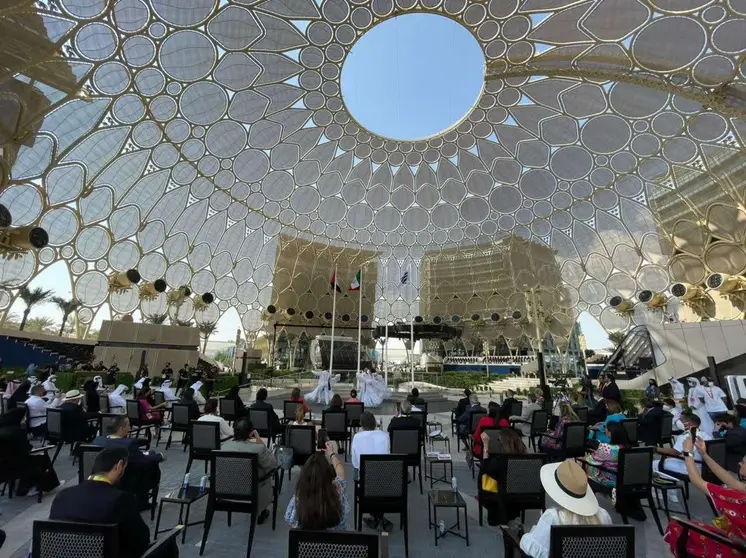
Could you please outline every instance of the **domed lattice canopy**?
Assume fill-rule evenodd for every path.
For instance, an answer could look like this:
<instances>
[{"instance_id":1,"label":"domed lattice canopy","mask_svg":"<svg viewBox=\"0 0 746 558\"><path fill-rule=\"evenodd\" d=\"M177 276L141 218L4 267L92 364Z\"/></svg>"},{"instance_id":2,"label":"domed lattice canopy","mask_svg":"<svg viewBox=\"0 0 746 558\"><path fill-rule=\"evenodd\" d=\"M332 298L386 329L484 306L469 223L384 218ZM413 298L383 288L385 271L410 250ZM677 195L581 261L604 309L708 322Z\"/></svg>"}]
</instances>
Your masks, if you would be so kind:
<instances>
[{"instance_id":1,"label":"domed lattice canopy","mask_svg":"<svg viewBox=\"0 0 746 558\"><path fill-rule=\"evenodd\" d=\"M336 261L342 284L361 267L369 317L389 321L417 316L447 320L526 310L525 288L540 287L552 312L549 330L565 336L580 311L588 311L610 330L648 319L647 314L619 315L605 304L611 296L633 297L640 291L662 292L678 281L697 284L713 272L739 274L746 268L743 155L746 132L746 0L230 0L48 0L15 18L40 17L85 95L33 82L49 102L42 113L25 115L28 129L38 129L34 141L21 145L0 200L12 213L14 225L38 224L49 232L49 246L0 265L0 282L21 285L60 259L68 262L83 321L91 321L100 306L108 303L114 313L166 313L166 293L141 302L134 290L109 294L107 275L135 267L145 282L165 278L170 286L189 285L194 293L213 292L216 298L205 311L211 320L235 306L247 331L260 329L268 304L323 316L329 301L329 279ZM378 136L355 123L340 93L341 68L354 43L376 23L410 12L429 12L452 18L471 32L482 47L486 63L484 89L472 110L454 127L437 136L416 141L396 141ZM356 315L355 297L344 297L342 313ZM0 77L25 81L28 72L15 68ZM506 325L508 337L521 335L521 325ZM0 297L0 312L12 303L7 293ZM177 310L187 317L194 309L186 303Z\"/></svg>"}]
</instances>

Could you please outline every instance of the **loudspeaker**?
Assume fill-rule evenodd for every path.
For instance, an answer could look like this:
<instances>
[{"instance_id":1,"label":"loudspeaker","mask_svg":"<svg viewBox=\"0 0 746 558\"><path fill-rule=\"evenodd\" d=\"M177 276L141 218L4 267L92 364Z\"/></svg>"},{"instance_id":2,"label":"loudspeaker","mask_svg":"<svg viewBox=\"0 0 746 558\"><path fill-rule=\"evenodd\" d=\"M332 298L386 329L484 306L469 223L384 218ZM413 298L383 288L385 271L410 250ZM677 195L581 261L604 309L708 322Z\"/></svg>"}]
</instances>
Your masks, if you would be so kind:
<instances>
[{"instance_id":1,"label":"loudspeaker","mask_svg":"<svg viewBox=\"0 0 746 558\"><path fill-rule=\"evenodd\" d=\"M419 323L423 322L423 320L422 316L418 316L420 315L416 316L415 317L414 319L415 323Z\"/></svg>"},{"instance_id":2,"label":"loudspeaker","mask_svg":"<svg viewBox=\"0 0 746 558\"><path fill-rule=\"evenodd\" d=\"M496 312L493 312L491 315L491 320L495 322L499 321L500 319L500 314Z\"/></svg>"},{"instance_id":3,"label":"loudspeaker","mask_svg":"<svg viewBox=\"0 0 746 558\"><path fill-rule=\"evenodd\" d=\"M314 312L310 311L306 311L305 314L304 313L306 319L309 320L313 319L314 315Z\"/></svg>"},{"instance_id":4,"label":"loudspeaker","mask_svg":"<svg viewBox=\"0 0 746 558\"><path fill-rule=\"evenodd\" d=\"M167 288L167 284L165 280L161 279L157 280L153 283L155 291L161 293L165 292Z\"/></svg>"},{"instance_id":5,"label":"loudspeaker","mask_svg":"<svg viewBox=\"0 0 746 558\"><path fill-rule=\"evenodd\" d=\"M277 310L275 306L271 304L266 307L266 312L269 314L275 314Z\"/></svg>"}]
</instances>

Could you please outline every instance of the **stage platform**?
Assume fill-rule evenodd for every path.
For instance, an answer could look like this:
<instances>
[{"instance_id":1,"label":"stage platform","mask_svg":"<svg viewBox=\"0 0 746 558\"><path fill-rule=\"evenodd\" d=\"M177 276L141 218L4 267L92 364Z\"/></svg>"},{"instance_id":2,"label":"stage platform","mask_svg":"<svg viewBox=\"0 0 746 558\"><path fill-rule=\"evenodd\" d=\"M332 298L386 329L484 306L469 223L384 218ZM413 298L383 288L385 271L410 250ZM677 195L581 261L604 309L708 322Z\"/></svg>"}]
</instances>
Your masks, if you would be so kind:
<instances>
[{"instance_id":1,"label":"stage platform","mask_svg":"<svg viewBox=\"0 0 746 558\"><path fill-rule=\"evenodd\" d=\"M450 412L452 408L456 406L456 401L449 399L441 393L433 392L421 392L420 397L426 401L428 405L428 413L441 413ZM375 414L392 415L396 415L396 404L406 399L408 393L402 392L394 392L390 398L383 401L381 405L373 410ZM283 401L289 398L291 390L287 390L271 392L268 401L280 412L283 407ZM353 386L349 384L338 383L335 387L335 393L339 393L343 400L349 399L349 394ZM309 404L314 414L319 413L328 406L317 404Z\"/></svg>"}]
</instances>

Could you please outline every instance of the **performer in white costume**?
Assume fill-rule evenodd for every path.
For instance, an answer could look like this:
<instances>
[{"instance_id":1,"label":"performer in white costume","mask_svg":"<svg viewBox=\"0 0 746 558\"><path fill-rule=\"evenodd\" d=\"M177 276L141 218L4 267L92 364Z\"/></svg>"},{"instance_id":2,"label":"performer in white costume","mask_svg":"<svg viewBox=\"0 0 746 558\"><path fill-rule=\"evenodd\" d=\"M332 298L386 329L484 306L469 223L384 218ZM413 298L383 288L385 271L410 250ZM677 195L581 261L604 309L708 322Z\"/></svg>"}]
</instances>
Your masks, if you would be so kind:
<instances>
[{"instance_id":1,"label":"performer in white costume","mask_svg":"<svg viewBox=\"0 0 746 558\"><path fill-rule=\"evenodd\" d=\"M359 398L366 408L373 408L377 407L381 404L377 399L375 391L375 387L373 384L373 379L368 368L363 371L358 373L357 374Z\"/></svg>"},{"instance_id":2,"label":"performer in white costume","mask_svg":"<svg viewBox=\"0 0 746 558\"><path fill-rule=\"evenodd\" d=\"M178 399L175 394L174 390L171 386L171 380L166 379L168 380L164 380L159 390L163 392L165 401L168 402L175 401Z\"/></svg>"},{"instance_id":3,"label":"performer in white costume","mask_svg":"<svg viewBox=\"0 0 746 558\"><path fill-rule=\"evenodd\" d=\"M715 429L714 423L707 411L705 405L700 398L700 393L702 389L700 381L695 378L688 378L687 380L690 388L688 395L688 405L696 415L700 418L701 422L699 429L703 432L712 433Z\"/></svg>"},{"instance_id":4,"label":"performer in white costume","mask_svg":"<svg viewBox=\"0 0 746 558\"><path fill-rule=\"evenodd\" d=\"M371 374L376 383L376 387L378 392L380 396L381 402L391 397L391 390L387 387L385 377L375 371Z\"/></svg>"},{"instance_id":5,"label":"performer in white costume","mask_svg":"<svg viewBox=\"0 0 746 558\"><path fill-rule=\"evenodd\" d=\"M139 390L143 388L144 382L148 378L144 376L140 378L133 384L133 387Z\"/></svg>"},{"instance_id":6,"label":"performer in white costume","mask_svg":"<svg viewBox=\"0 0 746 558\"><path fill-rule=\"evenodd\" d=\"M204 397L199 390L202 387L203 383L202 381L197 381L190 386L194 391L194 399L197 403L200 408L200 411L202 411L202 407L205 405L206 401Z\"/></svg>"},{"instance_id":7,"label":"performer in white costume","mask_svg":"<svg viewBox=\"0 0 746 558\"><path fill-rule=\"evenodd\" d=\"M42 384L45 390L51 394L49 395L53 395L60 390L58 390L55 384L56 377L53 373Z\"/></svg>"},{"instance_id":8,"label":"performer in white costume","mask_svg":"<svg viewBox=\"0 0 746 558\"><path fill-rule=\"evenodd\" d=\"M311 392L305 395L305 400L326 405L329 404L334 393L333 388L340 378L339 374L332 376L328 370L320 370L311 372L319 378L317 387Z\"/></svg>"},{"instance_id":9,"label":"performer in white costume","mask_svg":"<svg viewBox=\"0 0 746 558\"><path fill-rule=\"evenodd\" d=\"M672 377L669 381L672 388L673 396L673 400L679 401L686 398L686 393L684 385L676 378Z\"/></svg>"},{"instance_id":10,"label":"performer in white costume","mask_svg":"<svg viewBox=\"0 0 746 558\"><path fill-rule=\"evenodd\" d=\"M124 395L128 390L127 386L121 384L108 396L110 412L117 414L126 414L126 401Z\"/></svg>"}]
</instances>

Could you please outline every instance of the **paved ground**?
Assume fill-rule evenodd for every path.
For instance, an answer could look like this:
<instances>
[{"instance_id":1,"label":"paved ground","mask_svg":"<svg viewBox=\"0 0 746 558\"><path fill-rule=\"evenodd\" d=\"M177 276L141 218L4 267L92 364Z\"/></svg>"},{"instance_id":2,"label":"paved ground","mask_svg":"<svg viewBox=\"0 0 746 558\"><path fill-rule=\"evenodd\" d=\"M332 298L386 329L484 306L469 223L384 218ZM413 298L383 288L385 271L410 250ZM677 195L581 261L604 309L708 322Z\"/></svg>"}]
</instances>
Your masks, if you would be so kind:
<instances>
[{"instance_id":1,"label":"paved ground","mask_svg":"<svg viewBox=\"0 0 746 558\"><path fill-rule=\"evenodd\" d=\"M53 495L46 495L40 505L34 497L8 499L7 494L0 498L0 526L9 534L6 544L0 551L0 557L25 558L30 544L33 520L47 517ZM442 540L436 549L427 524L427 495L420 495L417 484L409 484L410 558L454 558L462 555L466 549L465 542L451 535ZM499 530L485 525L481 529L477 523L476 486L462 456L454 456L454 471L461 494L467 500L471 541L470 553L486 556L503 556L503 547ZM227 527L226 514L216 513L204 557L224 556L234 552L244 556L248 537L248 516L234 515L231 529ZM284 511L293 492L296 474L289 484L286 479L279 501L276 531L272 531L270 522L257 527L253 548L255 555L270 558L285 558L288 528L283 519ZM632 522L636 528L636 555L670 556L651 518L645 523ZM165 494L179 488L186 465L186 455L178 444L173 444L168 453L168 461L162 465L161 491ZM55 465L59 477L67 485L76 484L77 475L66 449L60 455ZM203 529L199 525L188 529L186 541L181 547L181 557L197 557ZM690 504L694 518L707 521L711 520L711 513L703 495L692 493ZM403 535L398 529L398 519L392 516L396 527L391 535L391 557L404 557ZM175 525L178 519L178 506L165 506L161 528ZM190 520L198 520L204 517L204 500L194 505ZM615 522L621 522L621 518L615 514L608 499L600 497L601 505L609 510ZM528 529L538 520L539 512L527 512L526 528ZM442 413L435 416L446 425L450 419L450 414ZM349 463L345 468L350 479L353 472ZM381 415L385 427L391 416ZM199 472L201 466L197 463L192 472ZM348 528L352 529L352 517L348 521ZM352 502L352 489L350 485L349 497ZM665 530L665 515L661 513ZM150 514L143 514L148 522ZM151 522L151 533L156 525ZM440 488L449 488L441 483ZM444 519L448 520L447 510Z\"/></svg>"}]
</instances>

